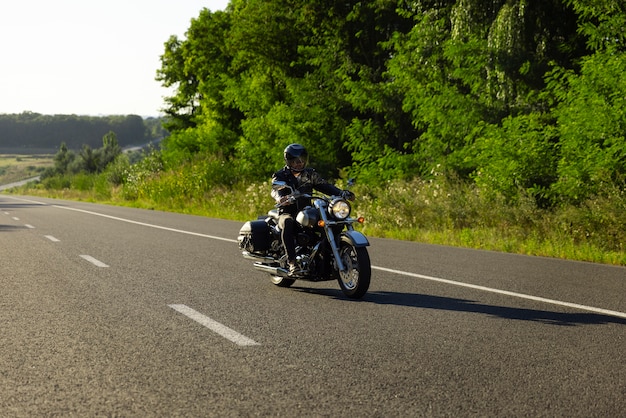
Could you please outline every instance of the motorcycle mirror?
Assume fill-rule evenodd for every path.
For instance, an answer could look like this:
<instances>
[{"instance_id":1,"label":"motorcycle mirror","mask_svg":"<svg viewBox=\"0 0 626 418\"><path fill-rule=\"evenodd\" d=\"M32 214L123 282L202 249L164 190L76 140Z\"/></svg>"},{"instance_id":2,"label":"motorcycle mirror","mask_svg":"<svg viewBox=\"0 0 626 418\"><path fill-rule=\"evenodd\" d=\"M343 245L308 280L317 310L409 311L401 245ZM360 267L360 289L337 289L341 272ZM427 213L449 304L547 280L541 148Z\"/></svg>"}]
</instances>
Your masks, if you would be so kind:
<instances>
[{"instance_id":1,"label":"motorcycle mirror","mask_svg":"<svg viewBox=\"0 0 626 418\"><path fill-rule=\"evenodd\" d=\"M293 194L293 190L290 185L289 187L286 182L282 181L273 181L272 184L273 189L276 190L281 190L286 188L290 189Z\"/></svg>"}]
</instances>

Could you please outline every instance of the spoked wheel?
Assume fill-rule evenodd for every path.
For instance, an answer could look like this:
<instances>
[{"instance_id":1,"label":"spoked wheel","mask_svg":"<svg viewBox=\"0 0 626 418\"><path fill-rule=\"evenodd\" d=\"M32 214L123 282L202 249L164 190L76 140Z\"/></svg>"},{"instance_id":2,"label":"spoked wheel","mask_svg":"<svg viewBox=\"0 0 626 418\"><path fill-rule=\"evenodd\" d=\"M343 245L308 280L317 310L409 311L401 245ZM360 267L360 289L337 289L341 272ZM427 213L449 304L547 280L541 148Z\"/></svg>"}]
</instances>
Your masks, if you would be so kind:
<instances>
[{"instance_id":1,"label":"spoked wheel","mask_svg":"<svg viewBox=\"0 0 626 418\"><path fill-rule=\"evenodd\" d=\"M272 283L277 286L286 288L291 286L295 283L295 279L292 279L274 275L272 275L271 278Z\"/></svg>"},{"instance_id":2,"label":"spoked wheel","mask_svg":"<svg viewBox=\"0 0 626 418\"><path fill-rule=\"evenodd\" d=\"M370 284L371 274L371 266L368 252L365 247L355 247L347 242L342 242L339 250L339 254L342 262L347 270L343 272L339 272L338 282L344 294L348 297L354 299L358 299L364 296L368 289Z\"/></svg>"}]
</instances>

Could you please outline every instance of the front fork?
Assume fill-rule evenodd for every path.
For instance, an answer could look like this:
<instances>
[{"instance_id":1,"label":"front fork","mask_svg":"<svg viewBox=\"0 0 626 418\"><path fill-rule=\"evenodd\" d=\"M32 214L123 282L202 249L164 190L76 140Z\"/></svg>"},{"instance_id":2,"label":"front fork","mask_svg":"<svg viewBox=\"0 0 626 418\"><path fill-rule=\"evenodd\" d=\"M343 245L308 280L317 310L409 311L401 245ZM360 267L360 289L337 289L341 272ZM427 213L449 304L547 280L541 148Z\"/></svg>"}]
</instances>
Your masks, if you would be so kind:
<instances>
[{"instance_id":1,"label":"front fork","mask_svg":"<svg viewBox=\"0 0 626 418\"><path fill-rule=\"evenodd\" d=\"M326 230L326 234L331 247L331 249L335 258L338 270L343 273L345 273L346 269L342 261L339 253L339 249L337 245L335 240L333 231L327 227Z\"/></svg>"},{"instance_id":2,"label":"front fork","mask_svg":"<svg viewBox=\"0 0 626 418\"><path fill-rule=\"evenodd\" d=\"M319 200L315 200L314 204L318 210L322 219L324 222L324 229L327 239L329 243L339 271L345 273L346 269L342 261L339 253L339 249L336 243L335 235L330 226L331 226L326 215L326 212L320 206Z\"/></svg>"}]
</instances>

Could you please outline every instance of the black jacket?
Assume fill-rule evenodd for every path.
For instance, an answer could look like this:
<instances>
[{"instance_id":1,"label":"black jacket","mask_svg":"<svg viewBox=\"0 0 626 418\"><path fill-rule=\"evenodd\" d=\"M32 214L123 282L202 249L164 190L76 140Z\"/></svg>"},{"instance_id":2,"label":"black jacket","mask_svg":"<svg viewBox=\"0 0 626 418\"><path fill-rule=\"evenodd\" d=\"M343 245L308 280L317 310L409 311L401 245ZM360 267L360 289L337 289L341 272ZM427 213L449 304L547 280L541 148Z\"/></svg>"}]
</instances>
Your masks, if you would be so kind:
<instances>
[{"instance_id":1,"label":"black jacket","mask_svg":"<svg viewBox=\"0 0 626 418\"><path fill-rule=\"evenodd\" d=\"M312 168L305 168L298 177L294 176L288 167L283 168L272 175L272 181L282 181L301 193L310 194L315 190L323 193L327 195L341 195L342 190L338 188L324 179ZM294 216L305 207L311 204L310 199L304 198L300 198L293 204L279 208L279 213L288 213ZM289 189L285 188L277 191L273 190L271 195L278 201L281 197L291 193Z\"/></svg>"}]
</instances>

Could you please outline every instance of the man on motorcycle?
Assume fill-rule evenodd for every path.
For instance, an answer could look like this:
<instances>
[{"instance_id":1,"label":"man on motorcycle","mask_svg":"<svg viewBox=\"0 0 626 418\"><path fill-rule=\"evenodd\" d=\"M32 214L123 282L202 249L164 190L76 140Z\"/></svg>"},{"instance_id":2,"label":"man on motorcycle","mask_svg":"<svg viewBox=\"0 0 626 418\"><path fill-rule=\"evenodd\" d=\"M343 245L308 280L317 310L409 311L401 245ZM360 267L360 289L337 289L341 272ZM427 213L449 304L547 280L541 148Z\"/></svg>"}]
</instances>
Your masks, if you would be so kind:
<instances>
[{"instance_id":1,"label":"man on motorcycle","mask_svg":"<svg viewBox=\"0 0 626 418\"><path fill-rule=\"evenodd\" d=\"M329 195L342 196L347 199L354 200L354 194L349 191L343 191L325 180L312 168L307 168L308 154L304 146L295 143L287 146L284 150L285 167L272 175L272 181L283 181L295 191L304 194L311 194L313 190ZM302 197L291 201L288 195L292 193L287 187L279 190L272 190L272 196L279 205L279 218L278 225L281 231L281 239L287 255L290 275L297 275L299 270L296 260L296 249L294 233L294 226L297 213L305 207L311 204L310 198Z\"/></svg>"}]
</instances>

